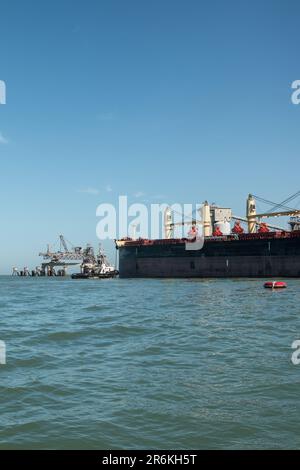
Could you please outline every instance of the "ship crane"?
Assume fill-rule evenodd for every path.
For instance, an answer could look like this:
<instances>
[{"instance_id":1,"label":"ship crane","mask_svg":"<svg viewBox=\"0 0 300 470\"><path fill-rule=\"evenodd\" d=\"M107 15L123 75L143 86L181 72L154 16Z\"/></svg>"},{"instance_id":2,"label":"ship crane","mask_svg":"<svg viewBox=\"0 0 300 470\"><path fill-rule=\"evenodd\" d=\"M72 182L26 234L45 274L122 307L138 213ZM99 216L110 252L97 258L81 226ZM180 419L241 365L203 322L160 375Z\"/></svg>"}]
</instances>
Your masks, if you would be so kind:
<instances>
[{"instance_id":1,"label":"ship crane","mask_svg":"<svg viewBox=\"0 0 300 470\"><path fill-rule=\"evenodd\" d=\"M207 201L205 201L201 210L201 220L197 220L194 216L191 220L183 220L179 222L174 222L172 210L169 206L165 212L164 224L165 228L165 238L168 239L174 238L174 228L180 226L190 225L193 227L199 225L203 227L203 233L205 237L212 235L216 222L226 222L230 229L229 223L231 219L248 224L248 233L255 233L261 230L264 224L260 221L265 218L288 216L295 217L300 215L300 209L293 209L285 205L288 202L300 195L300 190L296 194L279 204L275 204L257 196L249 195L247 201L247 206L246 217L242 217L233 215L230 209L218 208L220 207L214 205L210 206ZM271 211L268 211L258 214L256 210L256 199L274 206ZM285 231L285 229L279 226L270 224L267 227L276 231ZM295 227L298 224L294 223ZM218 211L218 218L216 215Z\"/></svg>"},{"instance_id":2,"label":"ship crane","mask_svg":"<svg viewBox=\"0 0 300 470\"><path fill-rule=\"evenodd\" d=\"M203 226L203 232L204 236L210 235L210 222L207 220L210 219L210 207L207 201L205 201L202 208L198 210L200 214L201 220L196 219L195 216L190 219L192 220L183 220L180 222L173 222L173 211L169 206L165 211L164 218L165 238L168 239L174 238L174 227L179 226L191 225L192 229L197 225ZM177 213L181 216L182 214Z\"/></svg>"},{"instance_id":3,"label":"ship crane","mask_svg":"<svg viewBox=\"0 0 300 470\"><path fill-rule=\"evenodd\" d=\"M267 212L268 213L257 214L257 218L265 218L272 217L291 216L295 216L300 215L300 210L291 210L289 211L280 211L271 213Z\"/></svg>"},{"instance_id":4,"label":"ship crane","mask_svg":"<svg viewBox=\"0 0 300 470\"><path fill-rule=\"evenodd\" d=\"M255 233L257 225L261 222L259 221L264 218L289 216L294 217L300 215L300 209L293 209L284 205L294 199L300 195L300 190L293 195L288 198L279 204L274 204L269 201L262 199L257 196L249 195L247 201L247 217L248 227L249 233ZM264 202L272 204L274 207L269 211L257 214L256 209L256 199L260 200ZM273 226L268 224L270 228L280 229Z\"/></svg>"},{"instance_id":5,"label":"ship crane","mask_svg":"<svg viewBox=\"0 0 300 470\"><path fill-rule=\"evenodd\" d=\"M170 207L166 209L164 217L165 237L167 239L174 238L174 228L179 226L190 225L193 227L200 224L203 228L203 235L206 237L212 236L215 227L226 224L224 233L230 233L230 227L229 223L231 219L248 224L248 232L251 233L261 232L263 228L268 231L268 227L276 231L285 231L285 229L276 225L261 223L262 219L289 216L293 218L299 218L290 223L292 230L299 226L300 228L300 209L294 209L286 205L296 198L300 196L300 191L297 192L285 200L281 203L277 204L262 198L249 194L247 201L246 217L241 217L233 215L231 209L225 208L220 208L214 205L210 206L206 200L201 208L201 220L198 220L194 217L189 220L183 220L180 222L173 222L173 213ZM257 214L256 207L256 199L264 203L267 203L273 206L271 210Z\"/></svg>"},{"instance_id":6,"label":"ship crane","mask_svg":"<svg viewBox=\"0 0 300 470\"><path fill-rule=\"evenodd\" d=\"M170 224L171 227L179 226L190 225L203 224L203 221L197 220L193 220L189 221L185 221L173 223Z\"/></svg>"},{"instance_id":7,"label":"ship crane","mask_svg":"<svg viewBox=\"0 0 300 470\"><path fill-rule=\"evenodd\" d=\"M180 226L190 225L194 226L197 224L203 224L203 222L199 220L194 219L187 221L182 220L181 222L173 222L173 212L169 206L165 211L164 218L164 222L165 238L168 239L174 238L174 228Z\"/></svg>"}]
</instances>

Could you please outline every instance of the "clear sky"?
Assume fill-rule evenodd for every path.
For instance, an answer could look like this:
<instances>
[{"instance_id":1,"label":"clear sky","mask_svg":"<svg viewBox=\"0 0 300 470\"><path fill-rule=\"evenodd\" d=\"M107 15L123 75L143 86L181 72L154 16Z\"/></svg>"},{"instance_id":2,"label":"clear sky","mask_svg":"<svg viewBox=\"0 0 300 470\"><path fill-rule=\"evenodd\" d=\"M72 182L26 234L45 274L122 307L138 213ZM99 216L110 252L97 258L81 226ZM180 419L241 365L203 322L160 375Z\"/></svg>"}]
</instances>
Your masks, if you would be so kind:
<instances>
[{"instance_id":1,"label":"clear sky","mask_svg":"<svg viewBox=\"0 0 300 470\"><path fill-rule=\"evenodd\" d=\"M0 106L0 194L1 200L0 273L10 272L12 266L37 265L38 252L62 233L75 244L96 243L96 207L100 202L114 202L119 194L127 194L132 201L201 202L206 199L224 206L231 206L236 214L245 215L245 196L250 192L278 202L299 189L299 140L300 106L291 104L291 82L300 78L299 33L300 2L291 0L211 1L191 0L43 0L2 0L0 4L0 79L6 81L8 104Z\"/></svg>"}]
</instances>

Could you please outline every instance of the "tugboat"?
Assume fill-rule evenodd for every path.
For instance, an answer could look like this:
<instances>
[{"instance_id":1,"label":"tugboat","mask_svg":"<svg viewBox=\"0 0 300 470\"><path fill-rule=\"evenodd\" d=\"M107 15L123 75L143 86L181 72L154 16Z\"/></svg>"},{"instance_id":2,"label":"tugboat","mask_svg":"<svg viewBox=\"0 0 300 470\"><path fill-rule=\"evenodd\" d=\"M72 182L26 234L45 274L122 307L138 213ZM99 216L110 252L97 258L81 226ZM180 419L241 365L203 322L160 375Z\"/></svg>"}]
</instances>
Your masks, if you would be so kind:
<instances>
[{"instance_id":1,"label":"tugboat","mask_svg":"<svg viewBox=\"0 0 300 470\"><path fill-rule=\"evenodd\" d=\"M119 275L119 271L115 269L115 267L110 265L106 256L104 252L101 248L101 246L99 243L99 250L97 255L95 257L93 246L92 248L89 244L84 251L84 256L83 261L81 265L81 272L79 273L72 274L71 279L102 279L113 278Z\"/></svg>"}]
</instances>

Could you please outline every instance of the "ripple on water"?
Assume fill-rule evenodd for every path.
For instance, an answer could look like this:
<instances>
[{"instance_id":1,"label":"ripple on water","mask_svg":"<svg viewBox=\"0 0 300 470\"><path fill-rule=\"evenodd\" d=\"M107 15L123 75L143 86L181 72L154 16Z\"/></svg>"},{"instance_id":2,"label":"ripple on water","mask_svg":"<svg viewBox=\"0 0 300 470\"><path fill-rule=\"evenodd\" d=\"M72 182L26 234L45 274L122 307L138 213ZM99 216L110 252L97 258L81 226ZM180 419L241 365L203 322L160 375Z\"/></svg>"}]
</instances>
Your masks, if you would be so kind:
<instances>
[{"instance_id":1,"label":"ripple on water","mask_svg":"<svg viewBox=\"0 0 300 470\"><path fill-rule=\"evenodd\" d=\"M13 279L9 277L0 277L0 332L7 345L7 365L1 368L0 401L1 411L0 448L190 448L300 448L300 436L297 417L300 412L300 403L298 399L299 369L291 363L291 343L300 337L300 317L298 313L300 280L289 280L286 292L274 293L262 289L262 280L115 280L105 283L95 281L78 283L68 279Z\"/></svg>"}]
</instances>

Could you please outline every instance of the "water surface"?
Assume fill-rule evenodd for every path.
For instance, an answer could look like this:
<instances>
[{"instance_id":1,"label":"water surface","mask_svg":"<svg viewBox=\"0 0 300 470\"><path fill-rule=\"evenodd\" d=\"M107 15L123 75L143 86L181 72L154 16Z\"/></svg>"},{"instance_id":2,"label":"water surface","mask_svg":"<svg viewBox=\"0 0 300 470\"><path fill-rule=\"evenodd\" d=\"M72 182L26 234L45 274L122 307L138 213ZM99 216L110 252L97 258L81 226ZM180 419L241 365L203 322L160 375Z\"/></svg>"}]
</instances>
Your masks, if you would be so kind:
<instances>
[{"instance_id":1,"label":"water surface","mask_svg":"<svg viewBox=\"0 0 300 470\"><path fill-rule=\"evenodd\" d=\"M72 280L68 278L16 278L0 276L0 339L7 343L7 364L0 367L0 448L77 449L171 449L300 448L300 367L291 363L291 343L300 337L300 280L289 280L287 290L274 292L262 288L263 280Z\"/></svg>"}]
</instances>

